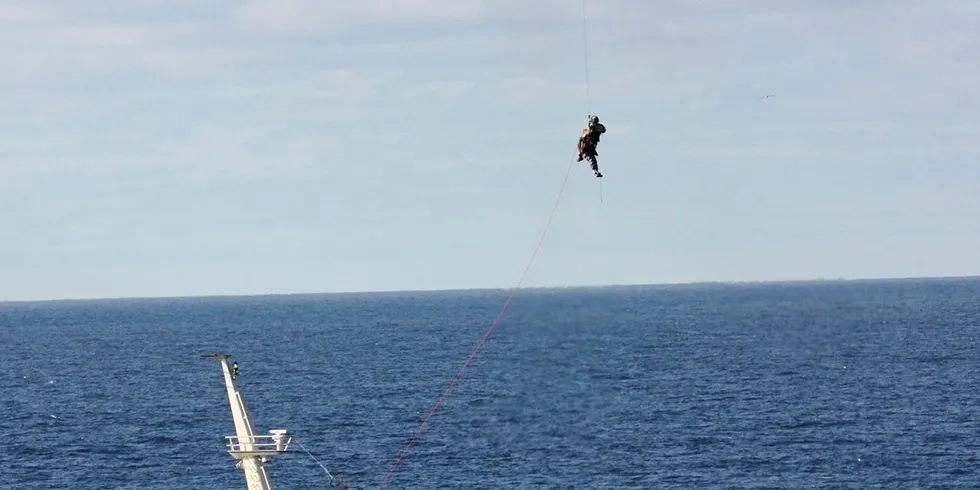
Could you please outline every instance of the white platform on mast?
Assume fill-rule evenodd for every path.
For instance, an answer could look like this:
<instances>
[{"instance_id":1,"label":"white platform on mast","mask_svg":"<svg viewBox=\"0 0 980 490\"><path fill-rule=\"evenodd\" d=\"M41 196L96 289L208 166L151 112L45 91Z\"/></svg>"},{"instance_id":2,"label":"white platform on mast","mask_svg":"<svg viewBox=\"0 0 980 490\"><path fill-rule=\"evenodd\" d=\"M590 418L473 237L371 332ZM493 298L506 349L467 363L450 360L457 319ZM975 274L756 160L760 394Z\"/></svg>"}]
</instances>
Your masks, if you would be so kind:
<instances>
[{"instance_id":1,"label":"white platform on mast","mask_svg":"<svg viewBox=\"0 0 980 490\"><path fill-rule=\"evenodd\" d=\"M227 354L205 354L200 357L218 360L221 365L230 406L237 435L226 436L229 454L240 461L236 466L244 471L248 490L272 490L272 486L264 466L270 456L286 453L292 440L287 430L281 429L271 430L266 435L256 435L250 416L243 399L235 384L237 377L237 361L233 366L229 366Z\"/></svg>"}]
</instances>

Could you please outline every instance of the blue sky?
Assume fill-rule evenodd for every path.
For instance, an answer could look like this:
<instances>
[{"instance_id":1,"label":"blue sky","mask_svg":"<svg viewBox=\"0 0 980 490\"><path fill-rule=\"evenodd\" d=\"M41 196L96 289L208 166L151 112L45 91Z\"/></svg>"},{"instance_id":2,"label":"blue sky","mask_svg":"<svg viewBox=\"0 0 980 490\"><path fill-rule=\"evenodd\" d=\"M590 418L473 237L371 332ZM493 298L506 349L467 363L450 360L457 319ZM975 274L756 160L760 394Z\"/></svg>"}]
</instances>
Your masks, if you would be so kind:
<instances>
[{"instance_id":1,"label":"blue sky","mask_svg":"<svg viewBox=\"0 0 980 490\"><path fill-rule=\"evenodd\" d=\"M0 1L0 300L498 287L514 286L545 224L590 108L609 128L599 148L603 190L584 163L575 164L551 231L524 285L533 286L980 274L980 95L980 5L975 0L751 1L588 1L588 99L581 4L556 0L454 0L264 1L102 0L95 2Z\"/></svg>"}]
</instances>

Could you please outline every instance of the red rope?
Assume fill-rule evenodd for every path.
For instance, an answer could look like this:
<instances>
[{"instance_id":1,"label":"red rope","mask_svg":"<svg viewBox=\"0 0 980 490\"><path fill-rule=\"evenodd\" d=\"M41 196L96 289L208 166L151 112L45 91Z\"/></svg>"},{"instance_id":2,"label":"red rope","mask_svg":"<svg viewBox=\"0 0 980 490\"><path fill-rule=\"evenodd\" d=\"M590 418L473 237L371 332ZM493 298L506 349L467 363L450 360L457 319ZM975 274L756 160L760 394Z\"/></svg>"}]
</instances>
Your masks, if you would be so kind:
<instances>
[{"instance_id":1,"label":"red rope","mask_svg":"<svg viewBox=\"0 0 980 490\"><path fill-rule=\"evenodd\" d=\"M461 376L463 372L482 346L501 318L522 284L539 251L555 215L573 165L575 161L574 157L570 163L559 192L545 227L530 259L516 286L488 330L463 365L453 380L433 407L409 443L391 468L378 488L380 490L386 483L395 469L400 463L424 427Z\"/></svg>"}]
</instances>

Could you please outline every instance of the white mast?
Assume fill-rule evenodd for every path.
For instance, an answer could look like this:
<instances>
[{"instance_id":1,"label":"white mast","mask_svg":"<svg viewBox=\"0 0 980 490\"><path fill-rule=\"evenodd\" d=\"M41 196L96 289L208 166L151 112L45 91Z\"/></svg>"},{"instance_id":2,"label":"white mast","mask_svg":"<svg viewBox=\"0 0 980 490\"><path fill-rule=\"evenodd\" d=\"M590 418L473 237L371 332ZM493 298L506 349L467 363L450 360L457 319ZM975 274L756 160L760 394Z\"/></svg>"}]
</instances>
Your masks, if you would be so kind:
<instances>
[{"instance_id":1,"label":"white mast","mask_svg":"<svg viewBox=\"0 0 980 490\"><path fill-rule=\"evenodd\" d=\"M236 431L236 436L226 436L230 454L239 461L235 466L244 471L248 490L272 490L272 486L264 466L270 456L286 453L292 438L285 430L270 430L268 435L255 435L255 430L243 399L235 384L237 376L237 361L234 365L234 369L230 368L227 360L230 356L226 354L205 354L200 357L215 359L221 362L228 397Z\"/></svg>"}]
</instances>

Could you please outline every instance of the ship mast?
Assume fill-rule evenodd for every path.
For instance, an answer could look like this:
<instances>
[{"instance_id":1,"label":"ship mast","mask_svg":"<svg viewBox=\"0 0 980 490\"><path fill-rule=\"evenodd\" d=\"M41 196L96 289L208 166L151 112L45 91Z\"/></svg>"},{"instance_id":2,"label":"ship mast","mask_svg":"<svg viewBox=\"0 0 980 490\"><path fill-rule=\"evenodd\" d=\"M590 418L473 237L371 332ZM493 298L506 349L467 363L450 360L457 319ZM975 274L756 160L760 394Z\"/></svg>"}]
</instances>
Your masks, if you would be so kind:
<instances>
[{"instance_id":1,"label":"ship mast","mask_svg":"<svg viewBox=\"0 0 980 490\"><path fill-rule=\"evenodd\" d=\"M221 365L236 432L235 436L227 436L229 452L239 462L235 465L244 472L248 490L272 490L272 485L264 466L270 456L286 453L292 438L285 430L270 430L268 435L255 435L255 430L244 401L235 384L238 369L237 362L229 366L227 354L205 354L200 357L218 360Z\"/></svg>"}]
</instances>

